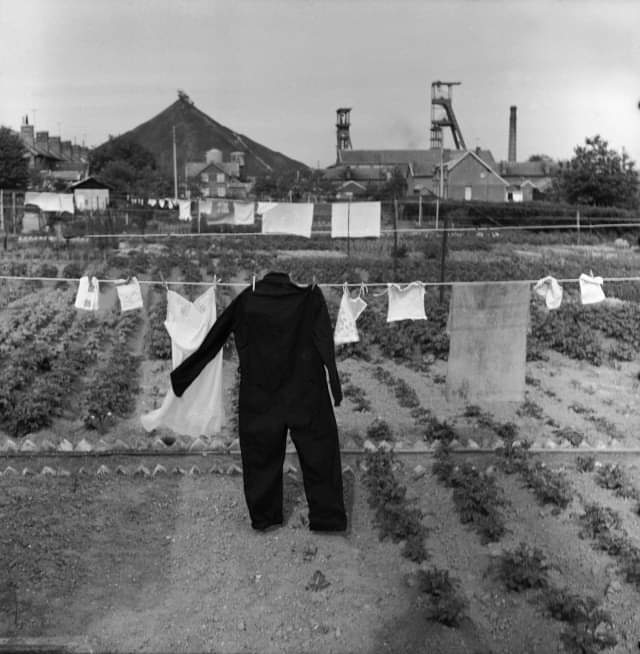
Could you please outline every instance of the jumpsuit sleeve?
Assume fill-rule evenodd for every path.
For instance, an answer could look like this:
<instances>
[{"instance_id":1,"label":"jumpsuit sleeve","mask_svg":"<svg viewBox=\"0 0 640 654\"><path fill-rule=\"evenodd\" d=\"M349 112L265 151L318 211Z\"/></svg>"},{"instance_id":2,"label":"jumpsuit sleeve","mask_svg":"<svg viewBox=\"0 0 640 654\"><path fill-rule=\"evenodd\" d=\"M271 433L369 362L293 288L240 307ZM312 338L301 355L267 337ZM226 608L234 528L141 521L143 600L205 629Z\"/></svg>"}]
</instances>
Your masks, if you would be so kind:
<instances>
[{"instance_id":1,"label":"jumpsuit sleeve","mask_svg":"<svg viewBox=\"0 0 640 654\"><path fill-rule=\"evenodd\" d=\"M235 298L218 318L205 337L199 347L173 370L170 375L173 392L176 396L180 397L206 366L218 353L228 338L233 328L235 312L241 295Z\"/></svg>"},{"instance_id":2,"label":"jumpsuit sleeve","mask_svg":"<svg viewBox=\"0 0 640 654\"><path fill-rule=\"evenodd\" d=\"M318 287L316 287L316 309L314 325L314 341L329 375L329 382L334 401L335 407L339 406L342 400L342 393L340 381L336 365L333 335L328 309L324 296Z\"/></svg>"}]
</instances>

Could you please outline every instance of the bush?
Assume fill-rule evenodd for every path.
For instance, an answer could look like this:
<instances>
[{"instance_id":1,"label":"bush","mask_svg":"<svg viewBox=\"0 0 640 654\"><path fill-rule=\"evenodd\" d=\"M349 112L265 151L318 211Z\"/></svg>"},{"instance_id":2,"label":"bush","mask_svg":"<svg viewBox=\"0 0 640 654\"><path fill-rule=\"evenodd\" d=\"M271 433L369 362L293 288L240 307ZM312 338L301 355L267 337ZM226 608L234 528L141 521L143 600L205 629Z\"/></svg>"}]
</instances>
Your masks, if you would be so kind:
<instances>
[{"instance_id":1,"label":"bush","mask_svg":"<svg viewBox=\"0 0 640 654\"><path fill-rule=\"evenodd\" d=\"M61 277L67 279L72 279L81 278L83 275L83 269L78 262L71 262L66 264L62 270Z\"/></svg>"},{"instance_id":2,"label":"bush","mask_svg":"<svg viewBox=\"0 0 640 654\"><path fill-rule=\"evenodd\" d=\"M428 618L448 626L458 626L463 619L468 606L468 601L460 594L458 581L451 578L448 571L433 567L428 570L417 570L417 586L419 591L427 596L427 612Z\"/></svg>"},{"instance_id":3,"label":"bush","mask_svg":"<svg viewBox=\"0 0 640 654\"><path fill-rule=\"evenodd\" d=\"M614 490L616 495L623 498L639 499L639 493L634 487L626 473L618 464L609 463L601 466L596 473L595 480L598 485L605 489Z\"/></svg>"},{"instance_id":4,"label":"bush","mask_svg":"<svg viewBox=\"0 0 640 654\"><path fill-rule=\"evenodd\" d=\"M384 440L389 441L393 439L393 433L388 422L378 417L368 426L366 434L369 439L375 442L380 442Z\"/></svg>"},{"instance_id":5,"label":"bush","mask_svg":"<svg viewBox=\"0 0 640 654\"><path fill-rule=\"evenodd\" d=\"M545 588L549 585L548 574L549 565L543 553L540 549L521 542L515 550L504 552L498 560L498 576L508 589L518 591L535 588Z\"/></svg>"}]
</instances>

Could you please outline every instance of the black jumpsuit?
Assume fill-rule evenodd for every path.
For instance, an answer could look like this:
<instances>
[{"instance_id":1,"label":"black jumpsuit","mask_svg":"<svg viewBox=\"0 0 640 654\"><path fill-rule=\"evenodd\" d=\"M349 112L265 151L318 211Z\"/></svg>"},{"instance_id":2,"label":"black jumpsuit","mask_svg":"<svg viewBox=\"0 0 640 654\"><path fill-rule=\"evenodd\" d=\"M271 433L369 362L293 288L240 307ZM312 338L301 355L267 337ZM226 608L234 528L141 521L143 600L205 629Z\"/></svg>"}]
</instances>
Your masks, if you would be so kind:
<instances>
[{"instance_id":1,"label":"black jumpsuit","mask_svg":"<svg viewBox=\"0 0 640 654\"><path fill-rule=\"evenodd\" d=\"M298 454L309 510L309 526L311 530L338 531L346 530L346 515L344 506L340 454L336 421L327 386L327 371L335 406L340 405L342 394L335 359L332 329L324 296L317 285L302 287L292 283L287 274L272 272L239 294L219 317L197 350L171 372L173 392L179 397L219 351L232 332L234 336L240 365L239 414L239 436L243 468L244 490L253 528L260 530L283 522L283 467L288 429Z\"/></svg>"}]
</instances>

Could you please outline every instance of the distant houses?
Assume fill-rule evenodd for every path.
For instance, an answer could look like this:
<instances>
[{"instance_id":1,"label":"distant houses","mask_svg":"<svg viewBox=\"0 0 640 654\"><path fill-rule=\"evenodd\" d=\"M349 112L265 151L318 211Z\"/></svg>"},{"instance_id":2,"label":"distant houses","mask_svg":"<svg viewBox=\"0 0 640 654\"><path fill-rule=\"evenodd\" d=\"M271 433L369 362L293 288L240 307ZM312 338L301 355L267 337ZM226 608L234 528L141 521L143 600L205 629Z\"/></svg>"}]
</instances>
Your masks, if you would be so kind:
<instances>
[{"instance_id":1,"label":"distant houses","mask_svg":"<svg viewBox=\"0 0 640 654\"><path fill-rule=\"evenodd\" d=\"M25 115L20 130L20 138L26 150L29 168L34 176L39 178L39 185L44 189L52 189L64 187L68 183L76 182L84 178L88 173L88 147L73 144L70 140L61 140L61 136L50 136L48 131L35 131L34 125L29 123Z\"/></svg>"},{"instance_id":2,"label":"distant houses","mask_svg":"<svg viewBox=\"0 0 640 654\"><path fill-rule=\"evenodd\" d=\"M547 161L513 162L496 162L490 150L477 148L473 150L433 149L418 150L338 150L337 162L325 170L325 177L332 182L337 194L348 193L351 197L366 196L371 190L383 186L397 170L406 179L408 196L439 197L452 200L500 202L517 202L535 200L550 187L554 164Z\"/></svg>"}]
</instances>

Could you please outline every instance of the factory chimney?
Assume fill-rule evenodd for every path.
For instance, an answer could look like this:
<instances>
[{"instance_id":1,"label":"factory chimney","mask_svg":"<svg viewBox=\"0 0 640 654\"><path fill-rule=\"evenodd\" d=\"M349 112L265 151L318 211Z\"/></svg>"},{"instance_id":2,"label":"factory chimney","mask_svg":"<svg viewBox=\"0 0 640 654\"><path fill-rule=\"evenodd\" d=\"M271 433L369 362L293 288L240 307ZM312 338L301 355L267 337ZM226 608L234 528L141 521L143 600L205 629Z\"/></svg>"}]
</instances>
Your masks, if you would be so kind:
<instances>
[{"instance_id":1,"label":"factory chimney","mask_svg":"<svg viewBox=\"0 0 640 654\"><path fill-rule=\"evenodd\" d=\"M516 162L517 158L516 153L516 118L517 106L511 106L510 109L509 130L508 145L508 162Z\"/></svg>"}]
</instances>

